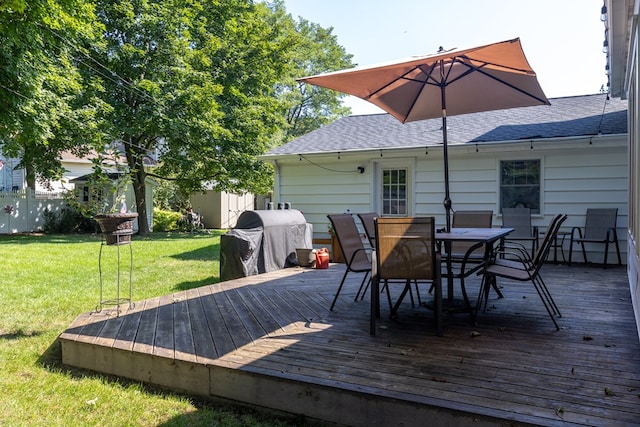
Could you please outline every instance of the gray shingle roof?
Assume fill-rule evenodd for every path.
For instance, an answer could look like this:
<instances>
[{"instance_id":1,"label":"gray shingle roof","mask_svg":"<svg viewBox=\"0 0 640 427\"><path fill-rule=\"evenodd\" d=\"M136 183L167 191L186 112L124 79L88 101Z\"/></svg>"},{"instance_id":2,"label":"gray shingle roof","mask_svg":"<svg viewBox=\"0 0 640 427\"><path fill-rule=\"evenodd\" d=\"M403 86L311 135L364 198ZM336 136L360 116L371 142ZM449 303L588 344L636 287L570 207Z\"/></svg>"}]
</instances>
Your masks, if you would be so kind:
<instances>
[{"instance_id":1,"label":"gray shingle roof","mask_svg":"<svg viewBox=\"0 0 640 427\"><path fill-rule=\"evenodd\" d=\"M616 99L607 100L605 94L597 94L549 99L552 105L516 108L460 115L447 118L448 140L449 145L458 144L507 141L596 135L601 134L627 134L627 101ZM402 124L387 113L345 117L268 152L267 156L315 153L322 152L345 152L355 150L368 150L419 147L442 144L442 122L440 118Z\"/></svg>"}]
</instances>

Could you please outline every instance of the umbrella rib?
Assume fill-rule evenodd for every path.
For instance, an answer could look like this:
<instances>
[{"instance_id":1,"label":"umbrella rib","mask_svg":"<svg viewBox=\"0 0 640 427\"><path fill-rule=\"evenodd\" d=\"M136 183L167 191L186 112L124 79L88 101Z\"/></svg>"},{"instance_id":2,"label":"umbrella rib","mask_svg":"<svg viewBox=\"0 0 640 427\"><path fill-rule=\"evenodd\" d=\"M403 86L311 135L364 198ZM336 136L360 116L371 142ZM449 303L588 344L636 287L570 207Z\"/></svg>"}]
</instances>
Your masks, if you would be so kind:
<instances>
[{"instance_id":1,"label":"umbrella rib","mask_svg":"<svg viewBox=\"0 0 640 427\"><path fill-rule=\"evenodd\" d=\"M482 66L475 66L462 61L460 61L461 64L468 67L468 71L464 73L460 76L447 84L452 83L462 77L474 71L482 74L487 77L507 86L516 91L532 98L543 104L548 104L548 101L534 95L504 80L498 78L482 70L482 68L488 65L497 65L486 62L484 62ZM526 72L525 70L517 69L518 68L499 66L502 68L506 68L517 71Z\"/></svg>"},{"instance_id":2,"label":"umbrella rib","mask_svg":"<svg viewBox=\"0 0 640 427\"><path fill-rule=\"evenodd\" d=\"M403 79L407 80L421 82L418 80L413 79L405 77L407 76L407 75L420 67L421 66L416 66L403 74L386 83L386 84L377 89L373 91L368 95L367 95L365 99L367 100L375 95L398 81Z\"/></svg>"}]
</instances>

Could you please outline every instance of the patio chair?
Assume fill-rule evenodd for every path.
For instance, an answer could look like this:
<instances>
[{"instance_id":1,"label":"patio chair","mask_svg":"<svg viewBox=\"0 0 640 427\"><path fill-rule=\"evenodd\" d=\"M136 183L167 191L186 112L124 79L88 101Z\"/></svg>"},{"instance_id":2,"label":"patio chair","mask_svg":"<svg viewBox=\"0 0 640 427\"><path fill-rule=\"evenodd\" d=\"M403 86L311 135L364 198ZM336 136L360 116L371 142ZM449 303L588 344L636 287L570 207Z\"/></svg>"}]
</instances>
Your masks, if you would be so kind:
<instances>
[{"instance_id":1,"label":"patio chair","mask_svg":"<svg viewBox=\"0 0 640 427\"><path fill-rule=\"evenodd\" d=\"M345 261L346 269L332 303L330 309L332 311L349 272L361 273L365 273L355 298L357 300L370 273L372 266L372 262L367 254L373 248L365 248L356 225L354 218L351 214L331 214L327 216L331 223L337 239Z\"/></svg>"},{"instance_id":2,"label":"patio chair","mask_svg":"<svg viewBox=\"0 0 640 427\"><path fill-rule=\"evenodd\" d=\"M485 253L485 246L473 247L478 245L474 242L454 242L445 245L444 253L442 258L444 262L450 253L451 269L447 264L446 273L442 276L450 279L459 279L466 310L467 310L473 318L473 311L466 290L464 279L477 272L483 267L486 260ZM453 217L453 228L492 228L493 211L489 210L485 210L455 211ZM496 288L497 293L501 296L500 291Z\"/></svg>"},{"instance_id":3,"label":"patio chair","mask_svg":"<svg viewBox=\"0 0 640 427\"><path fill-rule=\"evenodd\" d=\"M539 237L538 226L532 226L531 219L531 212L530 208L502 208L502 226L505 228L513 228L513 230L505 241L506 244L511 244L523 242L531 242L531 250L530 254L533 258L537 248Z\"/></svg>"},{"instance_id":4,"label":"patio chair","mask_svg":"<svg viewBox=\"0 0 640 427\"><path fill-rule=\"evenodd\" d=\"M435 221L433 217L411 218L377 218L375 222L376 234L375 269L373 273L371 301L370 333L375 336L376 320L380 315L379 296L379 285L382 280L387 284L387 288L397 281L403 285L403 290L390 311L390 317L395 316L402 301L411 288L411 282L429 281L436 287L435 304L435 315L438 335L442 335L442 296L440 268L440 255L436 249L435 238Z\"/></svg>"},{"instance_id":5,"label":"patio chair","mask_svg":"<svg viewBox=\"0 0 640 427\"><path fill-rule=\"evenodd\" d=\"M379 215L375 212L371 212L367 213L359 213L357 214L363 226L369 242L371 247L375 247L375 220Z\"/></svg>"},{"instance_id":6,"label":"patio chair","mask_svg":"<svg viewBox=\"0 0 640 427\"><path fill-rule=\"evenodd\" d=\"M563 214L557 214L551 220L547 228L547 232L543 234L543 239L542 244L538 245L537 251L532 256L524 245L518 245L512 246L508 245L504 245L499 248L497 252L498 256L494 252L494 258L492 258L492 263L510 267L533 269L535 264L541 262L545 262L541 258L544 254L543 247L549 244L549 248L553 248L555 243L554 240L559 232L557 229L554 237L552 234L557 225L557 221L559 221L561 217L565 216L563 223L567 216Z\"/></svg>"},{"instance_id":7,"label":"patio chair","mask_svg":"<svg viewBox=\"0 0 640 427\"><path fill-rule=\"evenodd\" d=\"M574 243L580 243L583 255L584 263L588 262L584 243L599 243L605 245L603 268L607 267L609 243L615 243L618 261L618 265L622 265L618 238L616 230L617 214L618 208L606 208L604 209L587 209L584 233L580 227L573 227L571 232L569 254L569 264L571 266L573 249Z\"/></svg>"},{"instance_id":8,"label":"patio chair","mask_svg":"<svg viewBox=\"0 0 640 427\"><path fill-rule=\"evenodd\" d=\"M379 215L375 212L371 212L367 213L359 213L357 214L360 220L363 225L368 240L372 248L375 248L375 238L376 234L375 225L375 220ZM418 304L421 304L421 299L419 289L416 281L415 288ZM383 292L386 288L390 307L392 305L390 297L388 290L385 285L382 290ZM412 304L413 306L415 304L413 295L413 291L409 290ZM360 297L363 298L368 288L366 285Z\"/></svg>"},{"instance_id":9,"label":"patio chair","mask_svg":"<svg viewBox=\"0 0 640 427\"><path fill-rule=\"evenodd\" d=\"M526 251L522 252L522 258L506 259L501 256L500 250L496 251L492 259L485 268L474 316L474 321L480 307L484 304L485 311L490 287L495 287L498 277L524 282L531 282L557 330L560 328L554 316L562 316L546 285L540 273L541 268L548 257L551 246L561 225L568 216L564 214L558 214L552 219L545 237L533 259L527 259ZM515 253L508 253L513 257Z\"/></svg>"}]
</instances>

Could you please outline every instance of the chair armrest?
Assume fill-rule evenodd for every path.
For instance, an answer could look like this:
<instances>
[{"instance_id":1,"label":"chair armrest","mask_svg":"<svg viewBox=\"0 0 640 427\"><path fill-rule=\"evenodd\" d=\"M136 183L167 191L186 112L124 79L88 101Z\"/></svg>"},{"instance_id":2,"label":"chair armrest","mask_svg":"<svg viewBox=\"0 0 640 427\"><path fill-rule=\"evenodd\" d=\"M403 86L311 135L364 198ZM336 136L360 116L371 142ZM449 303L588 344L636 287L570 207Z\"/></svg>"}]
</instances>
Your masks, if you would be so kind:
<instances>
[{"instance_id":1,"label":"chair armrest","mask_svg":"<svg viewBox=\"0 0 640 427\"><path fill-rule=\"evenodd\" d=\"M571 244L572 244L574 240L574 236L576 231L578 232L578 239L582 239L582 232L580 227L574 226L571 231L571 238L570 240Z\"/></svg>"},{"instance_id":2,"label":"chair armrest","mask_svg":"<svg viewBox=\"0 0 640 427\"><path fill-rule=\"evenodd\" d=\"M506 248L512 249L524 252L528 251L527 250L525 246L525 245L517 241L507 239L503 242L505 243L496 249L499 250Z\"/></svg>"},{"instance_id":3,"label":"chair armrest","mask_svg":"<svg viewBox=\"0 0 640 427\"><path fill-rule=\"evenodd\" d=\"M514 256L523 262L527 261L528 262L533 262L528 250L524 246L516 245L512 246L506 245L501 248L499 248L494 252L493 257L496 258L500 256L504 258L505 255L512 255Z\"/></svg>"},{"instance_id":4,"label":"chair armrest","mask_svg":"<svg viewBox=\"0 0 640 427\"><path fill-rule=\"evenodd\" d=\"M356 256L360 251L369 252L373 252L374 250L374 248L368 247L363 247L365 248L360 248L354 251L349 261L349 265L351 265L353 262ZM369 258L371 259L370 255Z\"/></svg>"}]
</instances>

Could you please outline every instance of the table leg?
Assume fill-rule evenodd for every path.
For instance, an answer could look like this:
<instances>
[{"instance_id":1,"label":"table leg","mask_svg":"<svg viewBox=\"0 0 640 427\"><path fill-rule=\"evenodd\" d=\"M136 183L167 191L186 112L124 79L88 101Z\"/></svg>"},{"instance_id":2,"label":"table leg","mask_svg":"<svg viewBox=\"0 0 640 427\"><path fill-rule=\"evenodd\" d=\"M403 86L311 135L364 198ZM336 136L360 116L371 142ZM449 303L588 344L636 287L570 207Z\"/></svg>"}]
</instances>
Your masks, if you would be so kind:
<instances>
[{"instance_id":1,"label":"table leg","mask_svg":"<svg viewBox=\"0 0 640 427\"><path fill-rule=\"evenodd\" d=\"M452 303L454 299L454 283L452 265L451 242L445 242L445 248L447 256L446 257L447 281L447 297L448 303ZM439 297L442 298L442 293Z\"/></svg>"},{"instance_id":2,"label":"table leg","mask_svg":"<svg viewBox=\"0 0 640 427\"><path fill-rule=\"evenodd\" d=\"M442 283L441 278L437 278L435 285L435 294L434 298L435 302L435 309L434 311L436 323L437 333L438 336L444 336L443 327L443 306L442 287Z\"/></svg>"}]
</instances>

